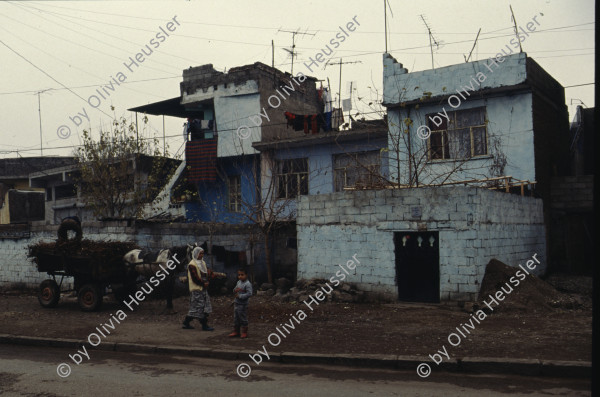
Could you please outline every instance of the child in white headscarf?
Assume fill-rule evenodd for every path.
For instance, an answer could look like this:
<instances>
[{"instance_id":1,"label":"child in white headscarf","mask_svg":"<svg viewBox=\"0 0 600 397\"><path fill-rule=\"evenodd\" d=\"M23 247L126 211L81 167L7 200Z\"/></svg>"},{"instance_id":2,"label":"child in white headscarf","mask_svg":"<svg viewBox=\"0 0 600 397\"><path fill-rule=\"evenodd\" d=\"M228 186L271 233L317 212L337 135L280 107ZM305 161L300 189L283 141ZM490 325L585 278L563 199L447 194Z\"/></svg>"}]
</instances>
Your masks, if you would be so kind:
<instances>
[{"instance_id":1,"label":"child in white headscarf","mask_svg":"<svg viewBox=\"0 0 600 397\"><path fill-rule=\"evenodd\" d=\"M190 295L190 309L183 323L183 329L193 329L190 323L194 318L199 320L202 325L202 330L207 331L215 330L207 324L208 315L212 312L212 308L209 295L207 291L208 285L208 270L206 264L203 259L204 251L201 247L195 247L192 253L192 259L188 265L188 280Z\"/></svg>"}]
</instances>

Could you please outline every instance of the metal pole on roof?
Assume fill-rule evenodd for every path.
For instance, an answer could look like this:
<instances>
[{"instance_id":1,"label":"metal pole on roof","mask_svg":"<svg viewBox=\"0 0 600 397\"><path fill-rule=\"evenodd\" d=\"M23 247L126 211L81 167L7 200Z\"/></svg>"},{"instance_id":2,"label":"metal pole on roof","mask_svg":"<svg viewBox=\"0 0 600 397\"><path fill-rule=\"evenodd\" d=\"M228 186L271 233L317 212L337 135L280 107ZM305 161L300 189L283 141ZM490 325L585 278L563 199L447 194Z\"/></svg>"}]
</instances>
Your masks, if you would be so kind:
<instances>
[{"instance_id":1,"label":"metal pole on roof","mask_svg":"<svg viewBox=\"0 0 600 397\"><path fill-rule=\"evenodd\" d=\"M163 127L163 156L166 157L166 147L165 130L165 120L164 115L162 115Z\"/></svg>"},{"instance_id":2,"label":"metal pole on roof","mask_svg":"<svg viewBox=\"0 0 600 397\"><path fill-rule=\"evenodd\" d=\"M342 76L342 68L343 60L344 59L340 58L340 63L339 82L338 101L338 108L340 109L339 111L341 112L341 94Z\"/></svg>"},{"instance_id":3,"label":"metal pole on roof","mask_svg":"<svg viewBox=\"0 0 600 397\"><path fill-rule=\"evenodd\" d=\"M139 141L138 124L138 112L135 112L136 116L136 142L137 150L139 153Z\"/></svg>"},{"instance_id":4,"label":"metal pole on roof","mask_svg":"<svg viewBox=\"0 0 600 397\"><path fill-rule=\"evenodd\" d=\"M521 41L518 34L517 24L512 7L513 6L509 4L510 9L511 11L512 19L514 24L514 28L516 37L519 42L520 52L521 53L523 52L521 44Z\"/></svg>"},{"instance_id":5,"label":"metal pole on roof","mask_svg":"<svg viewBox=\"0 0 600 397\"><path fill-rule=\"evenodd\" d=\"M41 102L40 95L42 92L43 91L38 91L37 96L38 94L38 106L39 118L40 138L40 148L41 156L43 156L43 145L42 130L41 111Z\"/></svg>"},{"instance_id":6,"label":"metal pole on roof","mask_svg":"<svg viewBox=\"0 0 600 397\"><path fill-rule=\"evenodd\" d=\"M389 6L392 19L393 17L393 12L388 0L384 0L384 18L385 46L385 53L389 52L388 51L388 34L387 15L387 9Z\"/></svg>"}]
</instances>

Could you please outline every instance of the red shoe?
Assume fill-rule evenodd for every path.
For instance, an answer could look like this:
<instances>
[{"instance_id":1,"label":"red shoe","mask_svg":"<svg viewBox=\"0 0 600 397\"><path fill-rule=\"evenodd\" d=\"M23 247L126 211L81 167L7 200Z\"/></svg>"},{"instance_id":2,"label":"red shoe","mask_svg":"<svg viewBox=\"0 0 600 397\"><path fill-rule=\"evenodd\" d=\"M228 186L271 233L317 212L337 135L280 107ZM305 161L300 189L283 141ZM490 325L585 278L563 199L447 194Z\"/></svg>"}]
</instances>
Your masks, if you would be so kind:
<instances>
[{"instance_id":1,"label":"red shoe","mask_svg":"<svg viewBox=\"0 0 600 397\"><path fill-rule=\"evenodd\" d=\"M241 330L241 338L243 339L248 337L247 333L248 331L248 327L246 326L247 327L242 327Z\"/></svg>"},{"instance_id":2,"label":"red shoe","mask_svg":"<svg viewBox=\"0 0 600 397\"><path fill-rule=\"evenodd\" d=\"M235 337L240 336L240 329L241 328L237 327L227 336L230 337Z\"/></svg>"}]
</instances>

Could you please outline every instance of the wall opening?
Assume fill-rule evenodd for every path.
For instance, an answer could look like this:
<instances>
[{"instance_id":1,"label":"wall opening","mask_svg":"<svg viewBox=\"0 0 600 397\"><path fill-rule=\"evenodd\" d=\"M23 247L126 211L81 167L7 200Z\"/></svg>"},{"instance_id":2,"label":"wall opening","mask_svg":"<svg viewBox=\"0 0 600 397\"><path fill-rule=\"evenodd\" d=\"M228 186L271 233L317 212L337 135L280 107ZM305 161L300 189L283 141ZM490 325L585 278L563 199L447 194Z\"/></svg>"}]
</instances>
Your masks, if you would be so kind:
<instances>
[{"instance_id":1,"label":"wall opening","mask_svg":"<svg viewBox=\"0 0 600 397\"><path fill-rule=\"evenodd\" d=\"M396 282L398 289L398 297L400 301L440 303L439 278L439 232L394 232L396 276Z\"/></svg>"}]
</instances>

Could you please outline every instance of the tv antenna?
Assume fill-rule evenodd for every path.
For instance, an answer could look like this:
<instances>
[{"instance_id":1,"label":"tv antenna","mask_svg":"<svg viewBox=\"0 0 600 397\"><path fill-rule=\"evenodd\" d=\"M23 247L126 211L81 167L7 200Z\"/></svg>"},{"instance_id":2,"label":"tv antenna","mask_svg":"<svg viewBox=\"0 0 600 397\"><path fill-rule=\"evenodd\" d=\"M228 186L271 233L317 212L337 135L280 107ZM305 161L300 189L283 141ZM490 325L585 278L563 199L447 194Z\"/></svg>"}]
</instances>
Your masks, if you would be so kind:
<instances>
[{"instance_id":1,"label":"tv antenna","mask_svg":"<svg viewBox=\"0 0 600 397\"><path fill-rule=\"evenodd\" d=\"M293 76L293 73L294 57L298 55L298 54L295 50L295 39L296 35L307 36L305 35L314 36L317 34L315 33L309 33L307 28L304 32L300 32L300 28L299 28L294 31L288 30L278 29L278 33L279 32L289 33L292 34L292 44L291 48L285 48L284 46L283 50L287 52L291 55L292 62L291 63L291 73Z\"/></svg>"},{"instance_id":2,"label":"tv antenna","mask_svg":"<svg viewBox=\"0 0 600 397\"><path fill-rule=\"evenodd\" d=\"M469 57L466 57L463 55L465 59L465 62L468 63L472 53L475 48L481 29L480 27L476 37L472 48L468 56Z\"/></svg>"},{"instance_id":3,"label":"tv antenna","mask_svg":"<svg viewBox=\"0 0 600 397\"><path fill-rule=\"evenodd\" d=\"M362 61L343 62L343 58L340 58L340 61L336 63L327 61L325 65L324 64L324 69L329 65L340 65L339 74L339 82L338 101L338 107L341 111L341 101L342 71L342 65L345 64L353 64L362 63Z\"/></svg>"},{"instance_id":4,"label":"tv antenna","mask_svg":"<svg viewBox=\"0 0 600 397\"><path fill-rule=\"evenodd\" d=\"M435 38L429 25L426 20L425 16L422 13L420 16L422 20L428 31L430 46L431 55L432 63L432 69L434 69L433 45L434 44L436 45L436 49L439 49L439 47L441 43Z\"/></svg>"}]
</instances>

